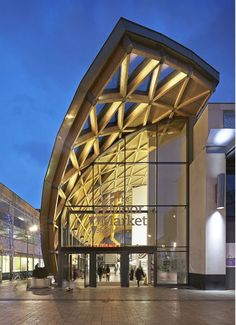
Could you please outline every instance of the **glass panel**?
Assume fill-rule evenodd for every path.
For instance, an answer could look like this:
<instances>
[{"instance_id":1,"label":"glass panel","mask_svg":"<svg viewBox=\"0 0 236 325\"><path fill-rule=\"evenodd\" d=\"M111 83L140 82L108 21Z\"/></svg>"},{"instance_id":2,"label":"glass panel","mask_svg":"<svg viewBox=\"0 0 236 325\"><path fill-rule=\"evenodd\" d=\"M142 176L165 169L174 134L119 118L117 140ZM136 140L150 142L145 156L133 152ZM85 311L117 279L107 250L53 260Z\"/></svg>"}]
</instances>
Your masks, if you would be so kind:
<instances>
[{"instance_id":1,"label":"glass panel","mask_svg":"<svg viewBox=\"0 0 236 325\"><path fill-rule=\"evenodd\" d=\"M2 256L3 263L2 266L2 271L3 273L7 273L10 272L10 256Z\"/></svg>"},{"instance_id":2,"label":"glass panel","mask_svg":"<svg viewBox=\"0 0 236 325\"><path fill-rule=\"evenodd\" d=\"M40 264L39 262L40 267L44 267L45 265L43 259L40 259Z\"/></svg>"},{"instance_id":3,"label":"glass panel","mask_svg":"<svg viewBox=\"0 0 236 325\"><path fill-rule=\"evenodd\" d=\"M156 219L156 215L155 208L150 208L146 206L141 210L144 212L138 213L140 211L138 210L135 211L135 206L132 207L134 213L130 214L126 214L126 218L127 222L126 221L125 236L125 245L130 247L130 245L134 246L141 245L139 246L152 245L150 246L156 245L156 236L155 231Z\"/></svg>"},{"instance_id":4,"label":"glass panel","mask_svg":"<svg viewBox=\"0 0 236 325\"><path fill-rule=\"evenodd\" d=\"M235 113L236 112L227 110L225 111L224 111L223 115L224 123L223 121L224 127L225 128L230 128L234 129L235 127Z\"/></svg>"},{"instance_id":5,"label":"glass panel","mask_svg":"<svg viewBox=\"0 0 236 325\"><path fill-rule=\"evenodd\" d=\"M186 162L187 158L186 149L186 120L174 120L170 122L161 122L158 126L158 151L157 156L159 162Z\"/></svg>"},{"instance_id":6,"label":"glass panel","mask_svg":"<svg viewBox=\"0 0 236 325\"><path fill-rule=\"evenodd\" d=\"M157 237L158 245L162 245L175 247L180 246L186 246L186 207L159 207L157 211Z\"/></svg>"},{"instance_id":7,"label":"glass panel","mask_svg":"<svg viewBox=\"0 0 236 325\"><path fill-rule=\"evenodd\" d=\"M129 257L129 274L130 286L137 286L137 283L139 286L146 285L147 285L152 282L152 277L151 270L150 266L152 262L152 254L140 253L142 254L130 254ZM140 269L139 284L138 281L137 274L136 272L139 267Z\"/></svg>"},{"instance_id":8,"label":"glass panel","mask_svg":"<svg viewBox=\"0 0 236 325\"><path fill-rule=\"evenodd\" d=\"M186 164L167 164L163 165L158 163L158 190L157 194L158 200L158 205L186 205Z\"/></svg>"},{"instance_id":9,"label":"glass panel","mask_svg":"<svg viewBox=\"0 0 236 325\"><path fill-rule=\"evenodd\" d=\"M132 162L130 163L145 162L155 162L156 160L156 150L157 146L156 135L156 125L143 129L143 130L126 137L126 161L127 163Z\"/></svg>"},{"instance_id":10,"label":"glass panel","mask_svg":"<svg viewBox=\"0 0 236 325\"><path fill-rule=\"evenodd\" d=\"M38 258L34 258L34 269L37 264L38 264L39 267L40 259Z\"/></svg>"},{"instance_id":11,"label":"glass panel","mask_svg":"<svg viewBox=\"0 0 236 325\"><path fill-rule=\"evenodd\" d=\"M138 164L126 164L125 179L126 177L126 205L147 205L148 203L148 189L147 185L148 179L148 175L149 165L145 163L140 163ZM137 198L141 195L142 195L141 201Z\"/></svg>"},{"instance_id":12,"label":"glass panel","mask_svg":"<svg viewBox=\"0 0 236 325\"><path fill-rule=\"evenodd\" d=\"M186 284L187 282L187 271L186 256L186 252L164 251L162 252L158 252L157 255L157 283L160 284Z\"/></svg>"},{"instance_id":13,"label":"glass panel","mask_svg":"<svg viewBox=\"0 0 236 325\"><path fill-rule=\"evenodd\" d=\"M29 256L28 261L28 270L31 271L33 270L33 258L30 258Z\"/></svg>"},{"instance_id":14,"label":"glass panel","mask_svg":"<svg viewBox=\"0 0 236 325\"><path fill-rule=\"evenodd\" d=\"M91 226L91 233L93 237L92 241L94 246L105 247L113 247L120 246L124 245L124 234L125 222L123 213L115 213L121 208L123 210L123 207L113 209L107 208L106 210L100 211L102 213L97 213L92 221Z\"/></svg>"},{"instance_id":15,"label":"glass panel","mask_svg":"<svg viewBox=\"0 0 236 325\"><path fill-rule=\"evenodd\" d=\"M21 257L21 271L27 271L27 257Z\"/></svg>"},{"instance_id":16,"label":"glass panel","mask_svg":"<svg viewBox=\"0 0 236 325\"><path fill-rule=\"evenodd\" d=\"M99 286L104 285L108 282L112 283L112 285L119 285L120 283L120 254L97 254L96 257L96 261L97 281L97 285Z\"/></svg>"},{"instance_id":17,"label":"glass panel","mask_svg":"<svg viewBox=\"0 0 236 325\"><path fill-rule=\"evenodd\" d=\"M93 191L94 205L97 206L115 206L124 205L124 164L94 164L94 170Z\"/></svg>"},{"instance_id":18,"label":"glass panel","mask_svg":"<svg viewBox=\"0 0 236 325\"><path fill-rule=\"evenodd\" d=\"M20 272L20 257L18 256L14 256L13 259L13 272Z\"/></svg>"}]
</instances>

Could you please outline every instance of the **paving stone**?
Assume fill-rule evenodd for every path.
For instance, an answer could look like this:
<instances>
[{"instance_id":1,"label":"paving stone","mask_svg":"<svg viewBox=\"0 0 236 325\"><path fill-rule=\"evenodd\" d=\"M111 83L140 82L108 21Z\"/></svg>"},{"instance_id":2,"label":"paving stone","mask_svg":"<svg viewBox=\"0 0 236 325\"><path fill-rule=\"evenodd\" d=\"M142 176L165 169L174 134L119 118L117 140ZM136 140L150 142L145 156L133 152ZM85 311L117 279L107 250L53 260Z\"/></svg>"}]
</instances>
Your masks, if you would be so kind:
<instances>
[{"instance_id":1,"label":"paving stone","mask_svg":"<svg viewBox=\"0 0 236 325\"><path fill-rule=\"evenodd\" d=\"M71 292L65 292L65 290L58 288L41 290L27 291L23 282L17 288L9 282L4 282L0 287L0 324L10 324L14 325L27 324L43 324L51 325L72 324L87 325L85 324L100 325L111 325L115 324L130 325L148 325L152 324L171 325L230 325L234 324L234 291L203 291L191 289L184 289L174 290L170 288L163 288L143 287L139 288L133 287L129 288L107 287L76 289Z\"/></svg>"}]
</instances>

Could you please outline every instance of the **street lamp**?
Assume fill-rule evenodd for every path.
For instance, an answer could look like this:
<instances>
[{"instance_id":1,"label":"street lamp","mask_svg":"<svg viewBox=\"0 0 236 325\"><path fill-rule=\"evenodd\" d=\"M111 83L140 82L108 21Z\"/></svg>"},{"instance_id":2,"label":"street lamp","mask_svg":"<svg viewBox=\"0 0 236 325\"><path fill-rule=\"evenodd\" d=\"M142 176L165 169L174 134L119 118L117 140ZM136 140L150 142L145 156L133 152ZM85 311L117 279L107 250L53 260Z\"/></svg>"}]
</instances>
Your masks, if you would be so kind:
<instances>
[{"instance_id":1,"label":"street lamp","mask_svg":"<svg viewBox=\"0 0 236 325\"><path fill-rule=\"evenodd\" d=\"M37 225L33 225L28 228L26 238L27 236L27 280L28 278L28 241L30 237L31 239L31 234L30 236L29 232L32 233L36 232L38 230L38 226Z\"/></svg>"}]
</instances>

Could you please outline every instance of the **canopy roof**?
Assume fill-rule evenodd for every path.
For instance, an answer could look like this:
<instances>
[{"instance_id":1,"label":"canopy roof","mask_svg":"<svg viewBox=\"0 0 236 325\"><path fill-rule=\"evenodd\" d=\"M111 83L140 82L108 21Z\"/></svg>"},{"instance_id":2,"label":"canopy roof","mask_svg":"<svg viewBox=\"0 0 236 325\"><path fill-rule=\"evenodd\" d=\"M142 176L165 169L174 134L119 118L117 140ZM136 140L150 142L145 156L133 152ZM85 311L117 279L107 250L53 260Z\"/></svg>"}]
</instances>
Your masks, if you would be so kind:
<instances>
[{"instance_id":1,"label":"canopy roof","mask_svg":"<svg viewBox=\"0 0 236 325\"><path fill-rule=\"evenodd\" d=\"M66 214L66 207L82 202L87 196L87 192L91 186L92 178L88 177L90 165L104 154L122 138L155 123L165 118L186 117L196 116L205 105L218 83L219 73L190 50L161 34L122 18L117 24L81 82L77 90L57 136L44 182L41 211L42 248L46 264L51 271L56 271L55 252L57 248L57 221L60 214L63 219ZM51 258L47 258L50 251L52 253ZM137 154L134 160L139 159Z\"/></svg>"}]
</instances>

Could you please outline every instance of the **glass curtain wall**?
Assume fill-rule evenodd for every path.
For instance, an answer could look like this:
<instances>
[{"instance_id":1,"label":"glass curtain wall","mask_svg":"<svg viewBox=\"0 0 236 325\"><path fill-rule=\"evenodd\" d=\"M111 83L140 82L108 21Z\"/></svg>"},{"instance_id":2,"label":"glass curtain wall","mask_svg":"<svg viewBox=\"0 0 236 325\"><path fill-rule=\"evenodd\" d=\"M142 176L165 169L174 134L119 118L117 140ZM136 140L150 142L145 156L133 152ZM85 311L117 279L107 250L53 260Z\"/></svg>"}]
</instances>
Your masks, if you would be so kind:
<instances>
[{"instance_id":1,"label":"glass curtain wall","mask_svg":"<svg viewBox=\"0 0 236 325\"><path fill-rule=\"evenodd\" d=\"M186 282L187 222L188 209L187 194L188 173L187 148L187 119L168 119L142 129L134 133L130 130L132 134L120 139L108 150L95 161L92 166L85 171L79 192L76 205L71 207L68 215L67 226L63 230L63 244L67 246L91 246L106 247L129 246L156 246L158 253L158 271L157 278L159 283L165 282Z\"/></svg>"},{"instance_id":2,"label":"glass curtain wall","mask_svg":"<svg viewBox=\"0 0 236 325\"><path fill-rule=\"evenodd\" d=\"M3 279L9 279L16 272L26 271L27 267L27 250L28 252L28 270L33 271L33 260L36 259L43 264L42 259L40 234L39 230L37 232L29 234L29 228L32 224L37 225L39 229L39 220L35 216L30 214L22 208L18 208L14 203L1 197L0 200L0 270L3 274Z\"/></svg>"},{"instance_id":3,"label":"glass curtain wall","mask_svg":"<svg viewBox=\"0 0 236 325\"><path fill-rule=\"evenodd\" d=\"M157 246L162 252L159 256L159 267L161 275L163 262L174 250L176 261L180 255L182 260L183 250L187 251L186 246L187 192L187 152L186 119L169 119L151 126L144 128L121 139L94 162L92 167L88 168L83 175L83 182L79 188L76 206L70 208L70 215L67 221L67 226L63 231L63 245L78 246L102 246L106 247L142 245ZM173 268L178 266L175 260Z\"/></svg>"}]
</instances>

